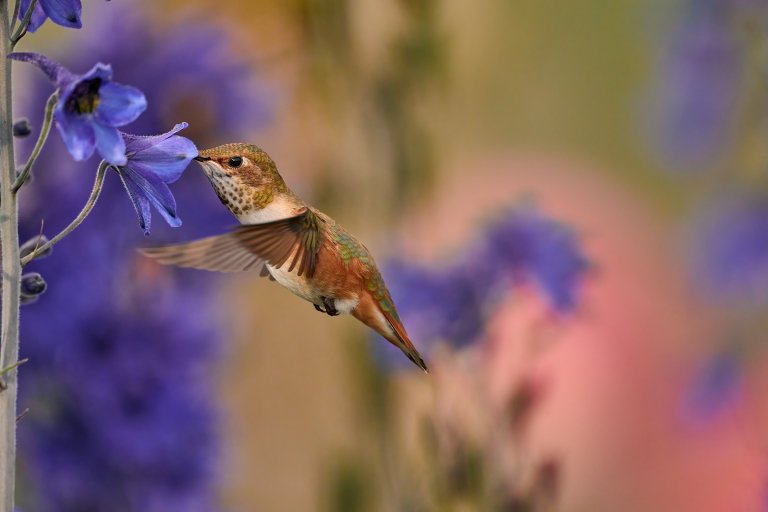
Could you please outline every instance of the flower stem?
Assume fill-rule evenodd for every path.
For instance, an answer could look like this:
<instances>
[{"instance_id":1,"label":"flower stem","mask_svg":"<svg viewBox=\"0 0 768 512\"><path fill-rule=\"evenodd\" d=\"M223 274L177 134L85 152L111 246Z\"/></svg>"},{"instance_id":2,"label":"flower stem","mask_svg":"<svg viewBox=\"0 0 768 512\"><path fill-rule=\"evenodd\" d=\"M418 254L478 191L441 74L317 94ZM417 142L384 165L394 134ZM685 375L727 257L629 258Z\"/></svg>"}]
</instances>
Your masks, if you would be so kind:
<instances>
[{"instance_id":1,"label":"flower stem","mask_svg":"<svg viewBox=\"0 0 768 512\"><path fill-rule=\"evenodd\" d=\"M9 20L10 26L9 24L10 29L9 29L12 33L14 29L17 22L17 19L19 15L21 0L14 0L14 10L11 19Z\"/></svg>"},{"instance_id":2,"label":"flower stem","mask_svg":"<svg viewBox=\"0 0 768 512\"><path fill-rule=\"evenodd\" d=\"M21 22L11 37L10 35L11 50L15 47L18 42L26 33L34 10L38 0L32 0ZM7 8L6 1L2 1L3 9L6 9L5 16L7 18Z\"/></svg>"},{"instance_id":3,"label":"flower stem","mask_svg":"<svg viewBox=\"0 0 768 512\"><path fill-rule=\"evenodd\" d=\"M12 129L13 123L11 78L11 63L6 57L10 51L11 42L9 36L9 0L0 0L0 254L2 261L2 304L0 312L0 368L9 368L18 361L19 335L20 275L18 232L18 215L16 199L13 188L16 178ZM15 464L16 454L16 420L17 370L11 369L1 376L5 388L0 394L0 512L12 512L14 507Z\"/></svg>"},{"instance_id":4,"label":"flower stem","mask_svg":"<svg viewBox=\"0 0 768 512\"><path fill-rule=\"evenodd\" d=\"M32 261L37 256L46 252L80 225L89 214L95 205L101 192L102 186L106 171L110 166L106 161L102 161L99 165L93 187L90 195L86 203L81 211L75 219L65 228L48 242L37 248L33 252L21 259L21 267Z\"/></svg>"},{"instance_id":5,"label":"flower stem","mask_svg":"<svg viewBox=\"0 0 768 512\"><path fill-rule=\"evenodd\" d=\"M30 156L22 171L17 178L13 186L13 192L16 193L22 187L30 173L31 169L40 153L46 141L50 131L54 109L58 100L58 92L54 92L49 98L47 103L42 127L38 138Z\"/></svg>"}]
</instances>

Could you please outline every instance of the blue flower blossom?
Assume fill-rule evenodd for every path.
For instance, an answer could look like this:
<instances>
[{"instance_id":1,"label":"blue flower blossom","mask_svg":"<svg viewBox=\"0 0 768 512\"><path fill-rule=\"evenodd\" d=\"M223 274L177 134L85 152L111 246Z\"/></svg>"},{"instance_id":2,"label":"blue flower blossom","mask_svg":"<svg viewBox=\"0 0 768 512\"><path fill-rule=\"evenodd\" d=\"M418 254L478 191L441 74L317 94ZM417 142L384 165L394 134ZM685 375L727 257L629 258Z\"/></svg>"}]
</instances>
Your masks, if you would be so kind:
<instances>
[{"instance_id":1,"label":"blue flower blossom","mask_svg":"<svg viewBox=\"0 0 768 512\"><path fill-rule=\"evenodd\" d=\"M222 139L242 136L257 130L269 120L273 100L252 62L239 58L231 49L232 42L228 36L229 28L190 19L181 24L166 24L162 30L150 31L140 8L135 1L130 3L95 3L88 7L95 16L104 16L78 39L84 56L93 61L110 62L115 69L131 77L131 83L145 93L148 103L153 106L130 126L133 133L151 133L159 126L171 125L179 118L191 123L186 135L202 147L218 145ZM73 68L78 65L77 56L62 53L62 62ZM115 41L115 45L104 45L106 40Z\"/></svg>"},{"instance_id":2,"label":"blue flower blossom","mask_svg":"<svg viewBox=\"0 0 768 512\"><path fill-rule=\"evenodd\" d=\"M59 91L60 97L54 112L57 127L72 157L77 161L87 160L97 150L104 160L115 165L122 165L126 163L125 144L117 128L132 122L146 109L147 104L144 94L136 88L111 82L112 72L111 66L98 63L89 71L82 75L75 75L61 65L40 54L32 53L12 53L8 57L15 60L29 62L40 68Z\"/></svg>"},{"instance_id":3,"label":"blue flower blossom","mask_svg":"<svg viewBox=\"0 0 768 512\"><path fill-rule=\"evenodd\" d=\"M81 28L81 0L38 0L34 8L27 30L30 32L34 32L48 19L59 25L71 28ZM21 0L19 19L22 19L32 3L32 0Z\"/></svg>"},{"instance_id":4,"label":"blue flower blossom","mask_svg":"<svg viewBox=\"0 0 768 512\"><path fill-rule=\"evenodd\" d=\"M48 283L48 291L23 314L24 341L21 351L31 361L20 374L20 407L31 410L19 424L20 477L25 483L19 505L37 512L73 512L111 510L210 512L215 510L221 449L217 424L220 419L211 369L228 337L219 318L214 277L205 273L157 267L138 257L134 248L147 243L139 230L114 229L131 213L119 180L106 180L100 199L87 221L56 247L55 257L31 262L29 271L40 270ZM161 133L180 118L190 121L189 136L200 144L213 145L223 138L232 138L265 125L270 100L255 70L233 54L227 28L203 22L151 24L141 7L152 3L136 1L111 4L92 2L88 10L95 23L77 35L78 51L55 54L70 69L84 69L95 61L109 62L143 92L153 107L131 124L131 133ZM34 187L25 188L21 232L22 240L39 236L41 217L46 219L46 231L57 232L82 208L83 192L91 186L92 174L72 162L61 139L51 137L37 160ZM185 239L212 234L231 224L231 216L214 194L200 194L210 186L202 173L188 172L172 188L185 222ZM14 110L32 119L39 119L50 89L47 81L32 73L24 81L25 94ZM178 234L163 222L151 227L157 243L178 241ZM35 136L17 141L22 152L31 151ZM209 79L226 75L226 81Z\"/></svg>"},{"instance_id":5,"label":"blue flower blossom","mask_svg":"<svg viewBox=\"0 0 768 512\"><path fill-rule=\"evenodd\" d=\"M567 226L543 215L530 205L522 205L509 211L488 227L481 249L474 257L474 262L482 262L478 270L487 287L495 283L507 281L511 278L529 279L535 283L550 302L554 310L568 313L576 307L579 285L588 267L587 261L581 250L576 236Z\"/></svg>"},{"instance_id":6,"label":"blue flower blossom","mask_svg":"<svg viewBox=\"0 0 768 512\"><path fill-rule=\"evenodd\" d=\"M174 134L188 126L187 123L179 123L171 130L163 134L154 136L138 136L127 134L121 134L125 141L127 163L116 168L132 201L144 233L149 235L151 224L151 215L150 204L154 206L167 222L174 227L180 226L181 222L176 213L176 202L167 184L178 180L191 161L198 153L196 147L190 140Z\"/></svg>"},{"instance_id":7,"label":"blue flower blossom","mask_svg":"<svg viewBox=\"0 0 768 512\"><path fill-rule=\"evenodd\" d=\"M747 301L763 305L768 299L768 196L747 192L725 192L716 202L709 204L697 214L693 231L691 250L695 278L701 285L707 296L716 301Z\"/></svg>"},{"instance_id":8,"label":"blue flower blossom","mask_svg":"<svg viewBox=\"0 0 768 512\"><path fill-rule=\"evenodd\" d=\"M521 205L507 211L487 226L481 236L465 249L457 260L441 267L434 265L416 265L403 261L394 261L385 266L385 278L406 327L417 344L442 340L460 349L475 341L484 331L486 322L503 296L509 293L515 285L530 282L538 287L556 312L567 313L573 311L578 304L579 289L589 267L575 234L564 225L545 216L529 205ZM381 351L390 349L384 344L377 344Z\"/></svg>"},{"instance_id":9,"label":"blue flower blossom","mask_svg":"<svg viewBox=\"0 0 768 512\"><path fill-rule=\"evenodd\" d=\"M24 353L34 361L20 378L26 386L21 399L30 412L18 434L27 478L37 483L33 509L43 512L73 512L85 510L139 510L150 512L173 510L213 511L217 442L211 383L206 377L217 352L218 326L209 301L200 288L201 280L157 286L157 274L120 254L131 254L131 245L123 239L94 239L94 234L85 235L75 231L77 249L65 243L55 257L40 263L51 276L49 292L26 312ZM94 219L102 230L112 225L109 220ZM75 262L79 252L82 262Z\"/></svg>"},{"instance_id":10,"label":"blue flower blossom","mask_svg":"<svg viewBox=\"0 0 768 512\"><path fill-rule=\"evenodd\" d=\"M667 45L663 59L663 81L659 86L658 123L654 125L653 136L661 154L670 164L683 170L704 170L719 162L732 146L734 122L738 109L744 76L743 69L743 57L745 53L737 32L733 30L734 20L747 5L743 2L722 2L706 0L689 0L683 21L671 44Z\"/></svg>"},{"instance_id":11,"label":"blue flower blossom","mask_svg":"<svg viewBox=\"0 0 768 512\"><path fill-rule=\"evenodd\" d=\"M738 403L743 396L745 390L743 357L733 346L718 353L704 364L696 371L690 388L684 397L683 414L693 424L708 422Z\"/></svg>"}]
</instances>

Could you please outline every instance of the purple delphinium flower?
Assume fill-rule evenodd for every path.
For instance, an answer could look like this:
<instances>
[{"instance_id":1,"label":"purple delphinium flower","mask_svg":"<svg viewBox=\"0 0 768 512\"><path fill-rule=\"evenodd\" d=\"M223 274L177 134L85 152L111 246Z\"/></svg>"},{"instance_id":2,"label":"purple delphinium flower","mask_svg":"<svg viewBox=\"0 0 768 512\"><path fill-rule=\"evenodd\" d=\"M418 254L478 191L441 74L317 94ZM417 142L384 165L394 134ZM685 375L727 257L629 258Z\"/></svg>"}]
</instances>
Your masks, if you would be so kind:
<instances>
[{"instance_id":1,"label":"purple delphinium flower","mask_svg":"<svg viewBox=\"0 0 768 512\"><path fill-rule=\"evenodd\" d=\"M516 283L531 282L536 284L548 299L555 312L569 313L578 305L578 291L588 268L588 263L573 232L562 224L543 215L531 206L523 205L509 210L487 226L482 235L455 261L442 267L415 265L402 261L392 262L385 267L385 278L406 327L417 344L441 340L462 348L476 339L483 332L486 322L498 302Z\"/></svg>"},{"instance_id":2,"label":"purple delphinium flower","mask_svg":"<svg viewBox=\"0 0 768 512\"><path fill-rule=\"evenodd\" d=\"M710 421L721 413L741 400L744 389L744 360L734 347L730 347L718 353L704 364L694 375L690 389L684 398L683 411L684 416L693 424Z\"/></svg>"},{"instance_id":3,"label":"purple delphinium flower","mask_svg":"<svg viewBox=\"0 0 768 512\"><path fill-rule=\"evenodd\" d=\"M522 205L508 211L488 227L478 253L473 256L474 262L481 262L477 278L489 285L514 279L527 279L535 283L542 291L555 311L568 313L576 307L579 286L588 267L587 261L572 230L565 225L543 215L530 205Z\"/></svg>"},{"instance_id":4,"label":"purple delphinium flower","mask_svg":"<svg viewBox=\"0 0 768 512\"><path fill-rule=\"evenodd\" d=\"M179 123L171 130L163 134L154 136L141 136L122 134L125 141L127 161L124 165L117 167L117 171L132 201L144 233L149 235L151 224L151 215L150 204L154 206L167 222L174 227L180 226L181 222L176 213L176 202L167 184L178 180L193 158L198 154L197 149L191 140L174 134L188 126L187 123Z\"/></svg>"},{"instance_id":5,"label":"purple delphinium flower","mask_svg":"<svg viewBox=\"0 0 768 512\"><path fill-rule=\"evenodd\" d=\"M150 512L172 510L213 511L217 443L210 374L217 348L218 327L209 299L196 278L177 280L137 261L119 256L133 252L130 240L99 237L76 230L74 245L63 244L54 257L38 264L50 278L49 294L25 311L25 355L34 361L20 378L26 386L22 401L30 411L19 431L24 474L37 485L25 508L46 512L97 510L139 510ZM112 226L114 219L103 208L92 217L103 233ZM109 196L123 193L113 179Z\"/></svg>"},{"instance_id":6,"label":"purple delphinium flower","mask_svg":"<svg viewBox=\"0 0 768 512\"><path fill-rule=\"evenodd\" d=\"M762 305L768 298L768 196L747 192L724 192L721 197L701 210L696 217L692 235L691 251L696 281L701 284L706 296L716 301L748 301Z\"/></svg>"},{"instance_id":7,"label":"purple delphinium flower","mask_svg":"<svg viewBox=\"0 0 768 512\"><path fill-rule=\"evenodd\" d=\"M30 32L34 32L48 19L59 25L71 28L81 28L81 0L38 0L34 8L27 30ZM20 21L31 6L32 0L21 0L19 15Z\"/></svg>"},{"instance_id":8,"label":"purple delphinium flower","mask_svg":"<svg viewBox=\"0 0 768 512\"><path fill-rule=\"evenodd\" d=\"M228 137L242 137L259 128L269 117L271 102L263 82L258 80L254 65L238 57L231 47L232 43L228 35L232 27L219 27L206 22L191 20L176 25L168 24L161 30L151 31L142 15L141 2L107 4L98 2L89 7L95 16L104 15L88 34L87 39L77 38L83 54L96 61L110 62L115 69L131 77L131 83L145 93L148 102L152 107L130 126L133 133L151 133L158 126L172 125L178 119L184 119L191 124L186 134L200 147L215 146ZM74 68L73 56L64 54L61 61ZM120 46L103 44L105 40L120 41ZM136 58L137 54L143 56L139 62Z\"/></svg>"},{"instance_id":9,"label":"purple delphinium flower","mask_svg":"<svg viewBox=\"0 0 768 512\"><path fill-rule=\"evenodd\" d=\"M686 170L698 170L711 168L712 164L720 161L732 143L734 123L743 79L742 66L743 49L733 28L733 17L740 6L739 2L722 2L707 0L690 0L679 30L671 44L666 47L663 62L662 82L659 87L658 116L653 135L662 155L674 166Z\"/></svg>"},{"instance_id":10,"label":"purple delphinium flower","mask_svg":"<svg viewBox=\"0 0 768 512\"><path fill-rule=\"evenodd\" d=\"M87 160L96 149L105 161L115 165L122 165L126 163L125 144L117 128L132 122L146 109L147 104L144 94L136 88L111 82L112 74L111 66L98 63L89 71L82 75L75 75L61 65L40 54L32 53L12 53L7 56L12 59L32 63L45 73L48 78L59 91L60 97L54 112L57 127L72 157L77 161Z\"/></svg>"},{"instance_id":11,"label":"purple delphinium flower","mask_svg":"<svg viewBox=\"0 0 768 512\"><path fill-rule=\"evenodd\" d=\"M84 510L120 510L209 512L215 509L219 447L215 387L210 372L226 336L220 323L214 277L207 273L156 266L138 256L134 248L147 243L140 230L116 229L130 213L122 184L108 179L91 216L56 248L54 257L29 264L45 276L49 290L24 311L22 355L31 359L20 375L20 407L31 409L19 426L20 473L26 485L20 498L25 510L40 512L80 512ZM94 61L108 61L144 93L152 108L130 125L133 133L161 133L181 117L191 122L188 135L199 144L212 145L260 128L265 123L267 104L255 71L226 50L230 45L229 28L202 23L165 24L157 29L142 14L142 1L89 5L95 23L76 35L79 51L56 55L71 69L83 69ZM50 138L36 162L34 187L25 188L21 232L22 240L38 236L43 218L46 232L55 233L79 212L94 175L68 158L68 151L59 138ZM151 229L155 244L209 235L231 225L232 217L215 196L202 172L187 172L172 188L185 222L183 234L160 222ZM39 120L50 86L38 73L29 73L16 112ZM28 152L35 136L16 142Z\"/></svg>"}]
</instances>

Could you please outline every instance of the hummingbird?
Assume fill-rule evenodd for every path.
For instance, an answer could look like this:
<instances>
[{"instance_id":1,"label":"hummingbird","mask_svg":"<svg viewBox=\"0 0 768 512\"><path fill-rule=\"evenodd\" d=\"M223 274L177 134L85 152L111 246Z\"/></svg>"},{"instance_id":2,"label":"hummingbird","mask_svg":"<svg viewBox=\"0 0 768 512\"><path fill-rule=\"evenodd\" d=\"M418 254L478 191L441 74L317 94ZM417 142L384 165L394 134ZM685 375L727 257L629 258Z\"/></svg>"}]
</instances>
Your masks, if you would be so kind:
<instances>
[{"instance_id":1,"label":"hummingbird","mask_svg":"<svg viewBox=\"0 0 768 512\"><path fill-rule=\"evenodd\" d=\"M275 281L296 295L312 303L315 309L330 316L349 314L371 328L397 347L417 366L428 373L427 366L408 336L375 261L367 248L333 219L304 201L289 189L271 157L257 146L243 143L232 143L201 151L195 159L201 165L218 198L241 223L229 232L180 244L143 249L142 253L164 264L222 272L259 270L261 276Z\"/></svg>"}]
</instances>

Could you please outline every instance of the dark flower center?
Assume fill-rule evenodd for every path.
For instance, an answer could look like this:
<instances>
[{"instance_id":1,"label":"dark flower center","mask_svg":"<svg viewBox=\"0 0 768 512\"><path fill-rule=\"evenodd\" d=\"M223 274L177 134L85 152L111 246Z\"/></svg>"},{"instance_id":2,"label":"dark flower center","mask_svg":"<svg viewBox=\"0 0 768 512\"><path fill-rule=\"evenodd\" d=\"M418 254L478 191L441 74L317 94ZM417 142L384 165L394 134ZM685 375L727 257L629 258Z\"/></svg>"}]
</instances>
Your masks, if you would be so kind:
<instances>
[{"instance_id":1,"label":"dark flower center","mask_svg":"<svg viewBox=\"0 0 768 512\"><path fill-rule=\"evenodd\" d=\"M78 114L92 114L98 105L99 101L98 92L102 83L101 78L94 78L94 79L83 81L78 84L73 91L67 101L66 107L70 112L74 112Z\"/></svg>"}]
</instances>

